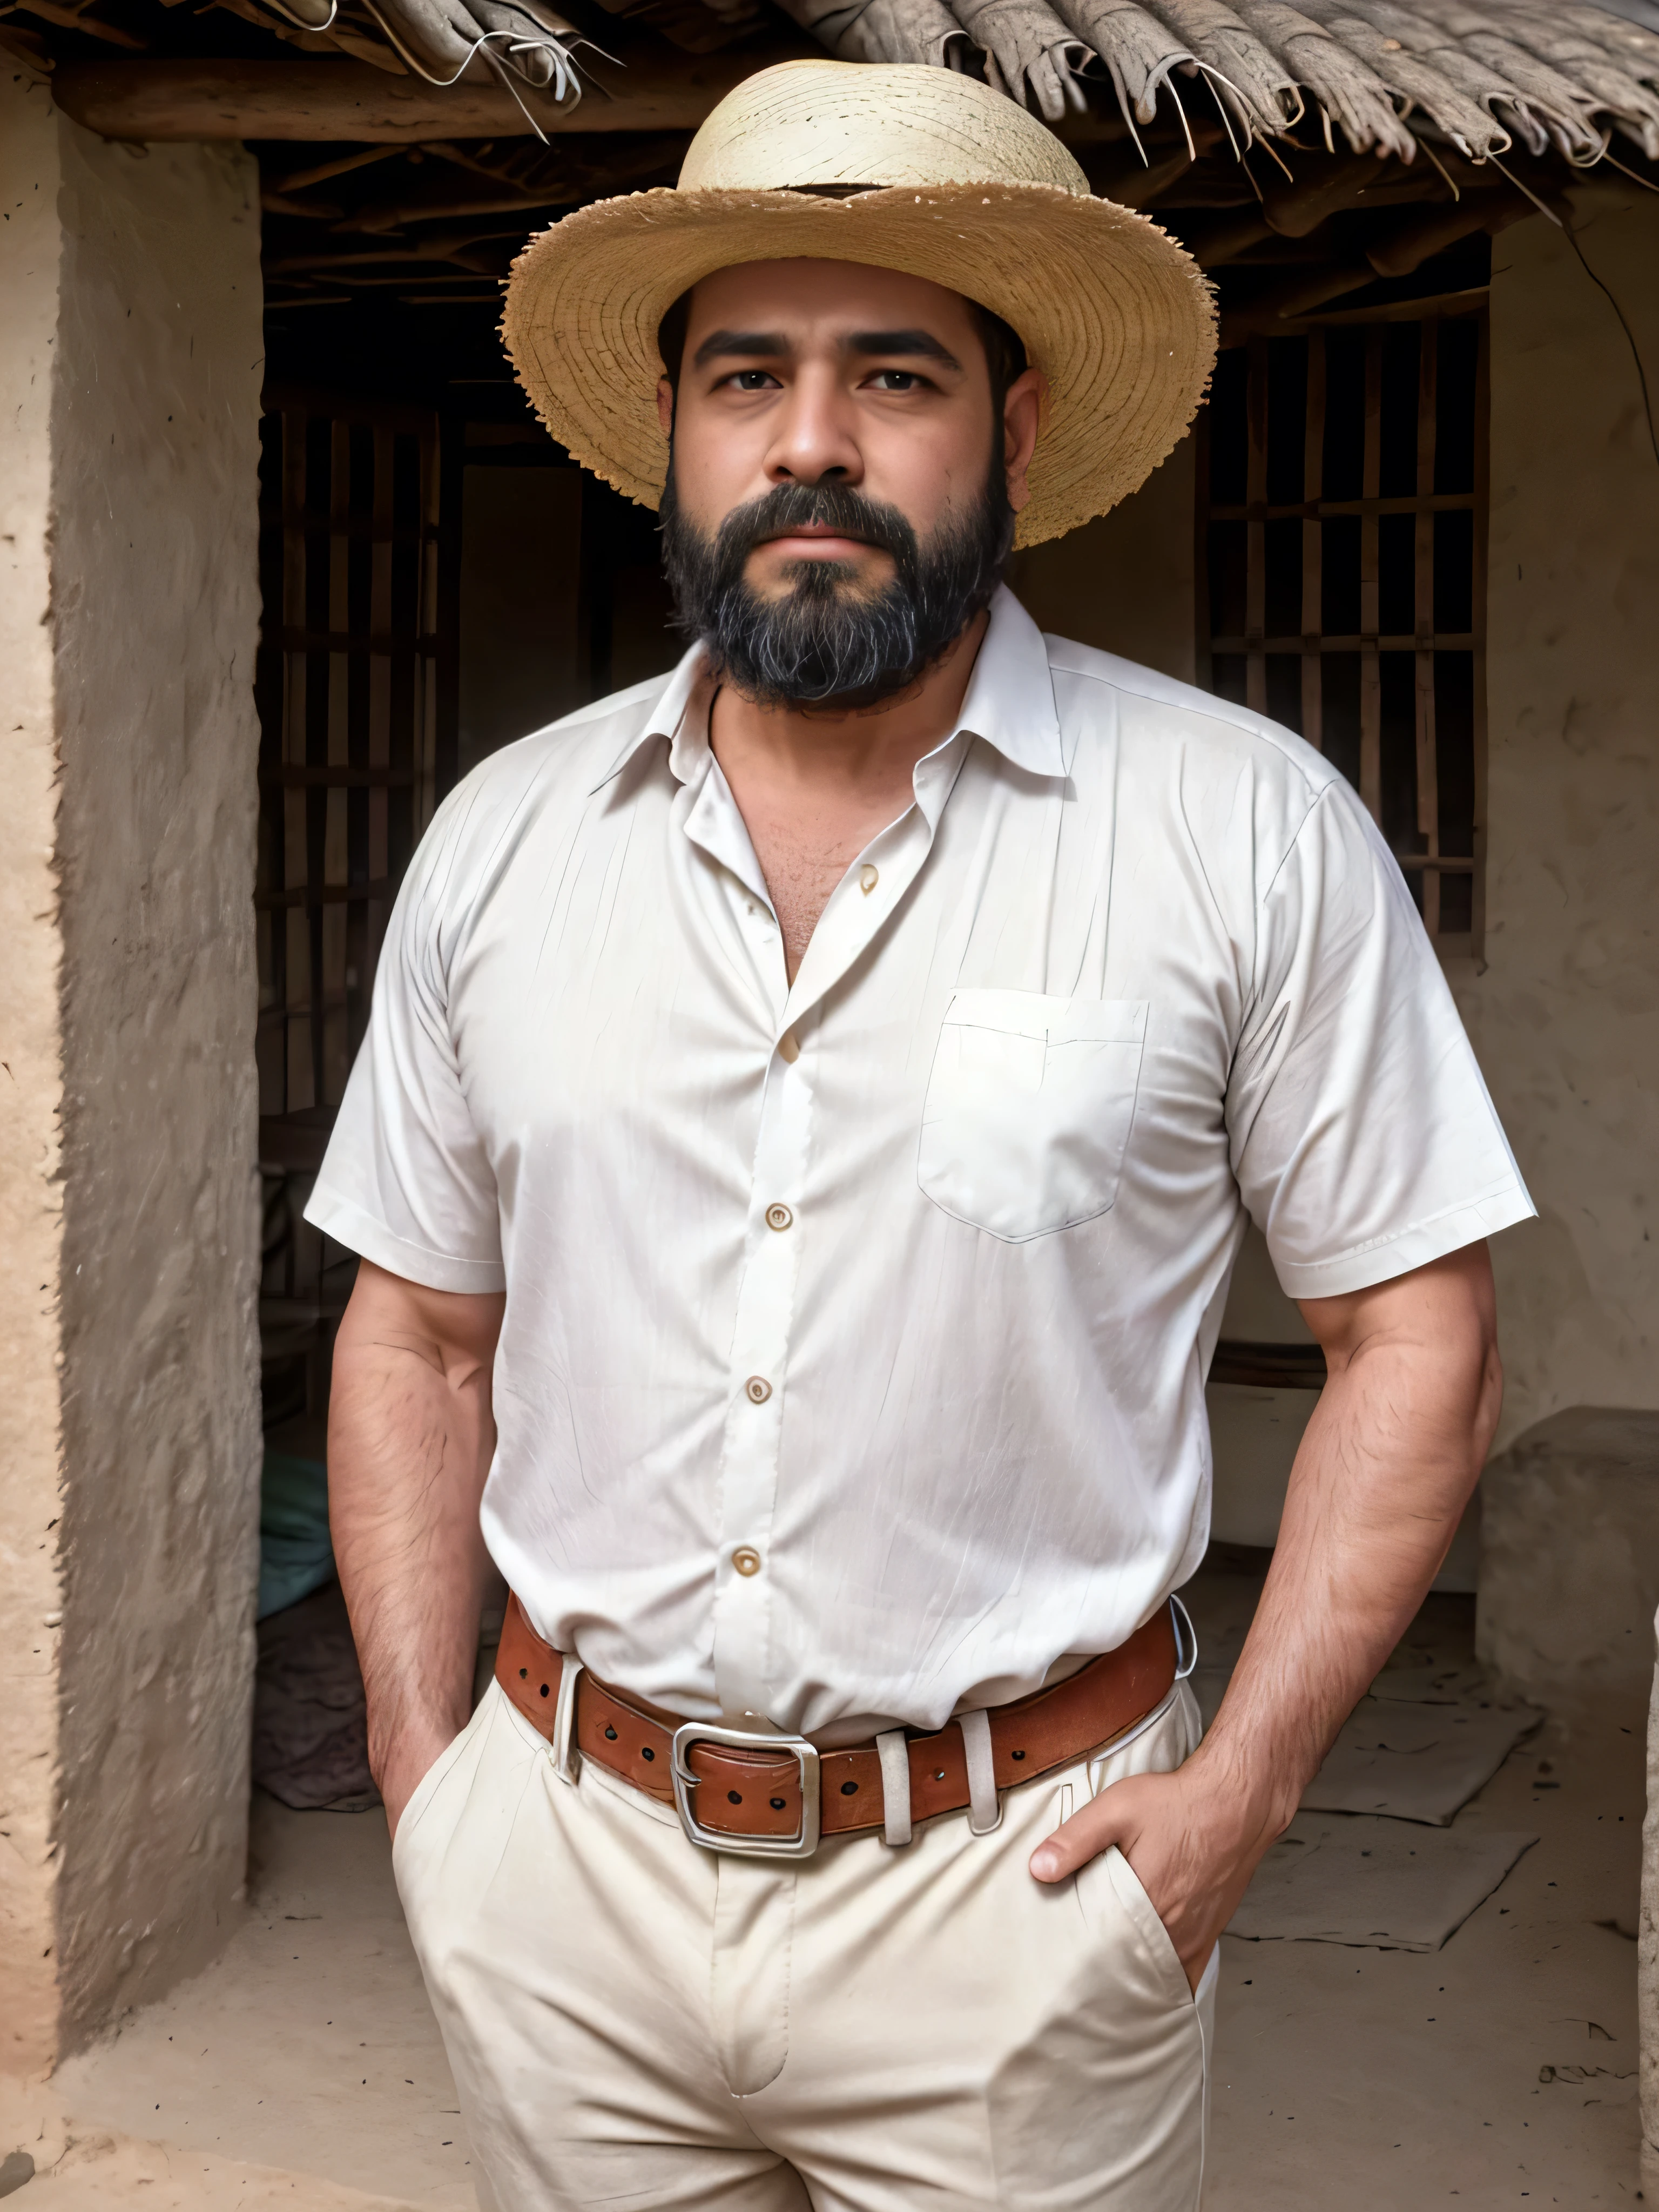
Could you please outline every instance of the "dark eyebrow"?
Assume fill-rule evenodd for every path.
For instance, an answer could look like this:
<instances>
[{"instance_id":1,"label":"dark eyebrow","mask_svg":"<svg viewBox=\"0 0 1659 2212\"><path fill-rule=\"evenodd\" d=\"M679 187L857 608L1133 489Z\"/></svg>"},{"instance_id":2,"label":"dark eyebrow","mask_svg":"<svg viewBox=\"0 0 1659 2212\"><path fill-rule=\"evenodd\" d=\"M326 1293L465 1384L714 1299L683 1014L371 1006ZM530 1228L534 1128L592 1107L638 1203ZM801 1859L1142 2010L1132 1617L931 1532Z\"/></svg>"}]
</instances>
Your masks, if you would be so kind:
<instances>
[{"instance_id":1,"label":"dark eyebrow","mask_svg":"<svg viewBox=\"0 0 1659 2212\"><path fill-rule=\"evenodd\" d=\"M855 332L846 342L846 350L859 356L900 356L928 359L958 372L962 364L938 339L926 331L918 328ZM710 333L696 349L692 366L697 369L720 357L777 358L789 355L793 349L781 333L720 329Z\"/></svg>"},{"instance_id":2,"label":"dark eyebrow","mask_svg":"<svg viewBox=\"0 0 1659 2212\"><path fill-rule=\"evenodd\" d=\"M699 368L711 360L720 356L776 357L788 354L791 349L781 334L720 329L711 333L700 345L693 359L693 367Z\"/></svg>"},{"instance_id":3,"label":"dark eyebrow","mask_svg":"<svg viewBox=\"0 0 1659 2212\"><path fill-rule=\"evenodd\" d=\"M860 356L901 355L930 359L952 369L960 369L961 363L939 340L922 329L903 329L890 331L854 333L847 342L848 350Z\"/></svg>"}]
</instances>

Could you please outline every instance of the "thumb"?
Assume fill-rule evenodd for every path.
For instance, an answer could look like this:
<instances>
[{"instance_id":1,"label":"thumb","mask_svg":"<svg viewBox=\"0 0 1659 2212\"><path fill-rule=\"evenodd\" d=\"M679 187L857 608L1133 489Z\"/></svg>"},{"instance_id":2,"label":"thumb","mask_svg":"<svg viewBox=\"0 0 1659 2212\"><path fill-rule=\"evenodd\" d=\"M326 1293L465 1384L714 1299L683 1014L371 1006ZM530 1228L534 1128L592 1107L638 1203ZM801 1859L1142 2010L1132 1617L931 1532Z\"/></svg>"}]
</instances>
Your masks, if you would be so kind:
<instances>
[{"instance_id":1,"label":"thumb","mask_svg":"<svg viewBox=\"0 0 1659 2212\"><path fill-rule=\"evenodd\" d=\"M1139 1830L1131 1805L1126 1802L1127 1784L1109 1784L1038 1845L1029 1862L1030 1870L1037 1881L1051 1883L1063 1880L1110 1846L1125 1847Z\"/></svg>"}]
</instances>

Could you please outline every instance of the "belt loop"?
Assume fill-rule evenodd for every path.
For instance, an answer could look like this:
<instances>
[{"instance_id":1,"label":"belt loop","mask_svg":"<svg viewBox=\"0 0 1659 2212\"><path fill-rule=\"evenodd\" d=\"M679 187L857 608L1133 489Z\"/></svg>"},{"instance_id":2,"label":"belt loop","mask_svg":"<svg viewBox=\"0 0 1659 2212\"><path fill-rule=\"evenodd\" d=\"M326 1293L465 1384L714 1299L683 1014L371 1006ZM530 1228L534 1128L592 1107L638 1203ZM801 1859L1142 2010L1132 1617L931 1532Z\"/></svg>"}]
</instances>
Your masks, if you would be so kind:
<instances>
[{"instance_id":1,"label":"belt loop","mask_svg":"<svg viewBox=\"0 0 1659 2212\"><path fill-rule=\"evenodd\" d=\"M1000 1826L1003 1813L996 1787L988 1713L983 1709L975 1709L957 1716L964 1746L970 1802L969 1828L975 1835L989 1833Z\"/></svg>"},{"instance_id":2,"label":"belt loop","mask_svg":"<svg viewBox=\"0 0 1659 2212\"><path fill-rule=\"evenodd\" d=\"M884 1843L891 1848L908 1845L913 1837L908 1740L903 1728L878 1734L875 1740L882 1771L884 1809Z\"/></svg>"},{"instance_id":3,"label":"belt loop","mask_svg":"<svg viewBox=\"0 0 1659 2212\"><path fill-rule=\"evenodd\" d=\"M1197 1634L1188 1612L1179 1595L1171 1594L1169 1601L1172 1626L1176 1638L1177 1663L1174 1680L1178 1682L1188 1680L1198 1664L1199 1647Z\"/></svg>"},{"instance_id":4,"label":"belt loop","mask_svg":"<svg viewBox=\"0 0 1659 2212\"><path fill-rule=\"evenodd\" d=\"M562 1780L574 1786L579 1784L581 1755L575 1741L576 1686L584 1670L582 1662L573 1655L562 1653L550 1750L556 1771Z\"/></svg>"}]
</instances>

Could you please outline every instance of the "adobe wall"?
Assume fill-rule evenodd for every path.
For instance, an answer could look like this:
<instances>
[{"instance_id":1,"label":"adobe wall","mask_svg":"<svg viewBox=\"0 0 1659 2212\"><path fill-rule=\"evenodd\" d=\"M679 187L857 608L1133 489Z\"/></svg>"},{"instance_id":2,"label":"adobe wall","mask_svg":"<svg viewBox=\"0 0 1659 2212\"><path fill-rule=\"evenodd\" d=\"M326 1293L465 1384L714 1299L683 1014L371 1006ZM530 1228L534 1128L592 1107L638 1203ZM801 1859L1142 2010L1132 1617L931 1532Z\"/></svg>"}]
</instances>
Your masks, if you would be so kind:
<instances>
[{"instance_id":1,"label":"adobe wall","mask_svg":"<svg viewBox=\"0 0 1659 2212\"><path fill-rule=\"evenodd\" d=\"M1659 1226L1653 1201L1659 1168L1659 475L1635 360L1615 312L1561 230L1532 219L1496 240L1492 292L1491 531L1489 566L1487 924L1484 966L1452 963L1454 990L1540 1216L1494 1241L1508 1392L1498 1448L1562 1407L1659 1407ZM1659 200L1637 189L1577 191L1578 246L1631 324L1659 402Z\"/></svg>"},{"instance_id":2,"label":"adobe wall","mask_svg":"<svg viewBox=\"0 0 1659 2212\"><path fill-rule=\"evenodd\" d=\"M0 2063L8 2070L29 2070L50 2058L58 2022L51 1850L58 1737L57 1670L60 1587L56 1532L59 1414L56 1299L61 1231L58 1112L60 1091L53 842L57 801L47 537L50 492L48 441L59 239L52 188L52 135L41 100L29 106L9 82L0 89L0 665L5 671L4 716L0 729L5 800L0 816L0 1650L5 1654L7 1691L0 1704Z\"/></svg>"},{"instance_id":3,"label":"adobe wall","mask_svg":"<svg viewBox=\"0 0 1659 2212\"><path fill-rule=\"evenodd\" d=\"M0 1637L39 1652L32 1695L5 1708L4 1790L27 1775L25 1874L0 1855L18 1903L5 1948L20 2002L0 1984L11 2065L38 2066L207 1957L244 1881L259 1453L252 890L258 742L251 685L257 635L257 459L261 354L257 173L240 149L109 146L56 116L43 88L14 76L0 84L0 154L12 222L3 227L7 442L0 468L21 587L4 609L27 678L9 721L7 805L0 811L0 888L8 947L0 1003L12 1114L0 1144L0 1221L11 1261L0 1291L5 1456L0 1483ZM21 1964L44 1925L49 1978Z\"/></svg>"}]
</instances>

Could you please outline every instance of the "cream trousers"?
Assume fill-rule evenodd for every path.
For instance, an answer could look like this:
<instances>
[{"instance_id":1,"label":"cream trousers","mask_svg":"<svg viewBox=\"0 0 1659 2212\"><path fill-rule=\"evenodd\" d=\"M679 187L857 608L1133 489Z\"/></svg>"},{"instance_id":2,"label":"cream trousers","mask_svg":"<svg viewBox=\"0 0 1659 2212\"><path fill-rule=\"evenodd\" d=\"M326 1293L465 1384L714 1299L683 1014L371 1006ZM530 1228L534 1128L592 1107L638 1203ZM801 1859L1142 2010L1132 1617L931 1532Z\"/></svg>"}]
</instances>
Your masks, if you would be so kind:
<instances>
[{"instance_id":1,"label":"cream trousers","mask_svg":"<svg viewBox=\"0 0 1659 2212\"><path fill-rule=\"evenodd\" d=\"M1127 1863L1113 1849L1061 1886L1038 1885L1026 1866L1035 1844L1106 1782L1179 1765L1199 1740L1198 1710L1184 1684L1151 1729L1118 1752L1005 1792L1002 1826L975 1838L963 1813L936 1819L896 1850L872 1833L830 1839L810 1861L777 1863L705 1851L687 1840L674 1814L587 1761L576 1785L558 1777L547 1745L492 1684L470 1724L422 1781L400 1825L393 1854L398 1883L462 2100L485 2212L556 2212L603 2204L623 2212L915 2212L995 2206L1007 2212L1195 2212L1202 2179L1216 1960L1193 1998L1171 1942Z\"/></svg>"}]
</instances>

